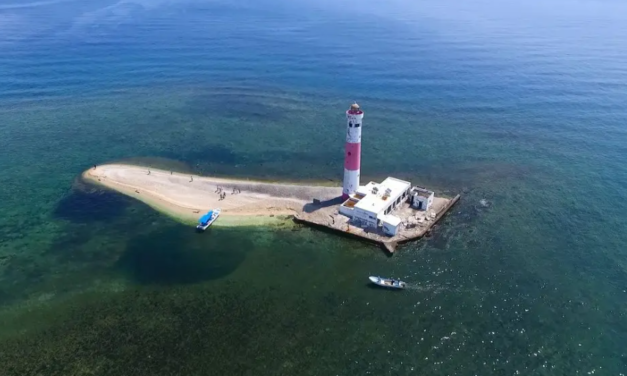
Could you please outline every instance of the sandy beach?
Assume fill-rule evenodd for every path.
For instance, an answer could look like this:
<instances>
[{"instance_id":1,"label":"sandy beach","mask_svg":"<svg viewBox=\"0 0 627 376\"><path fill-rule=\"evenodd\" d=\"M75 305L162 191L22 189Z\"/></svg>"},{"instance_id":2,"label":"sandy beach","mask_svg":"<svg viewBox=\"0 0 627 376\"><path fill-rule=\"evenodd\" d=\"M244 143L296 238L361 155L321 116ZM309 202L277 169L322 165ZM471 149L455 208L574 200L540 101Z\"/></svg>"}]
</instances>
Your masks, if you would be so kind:
<instances>
[{"instance_id":1,"label":"sandy beach","mask_svg":"<svg viewBox=\"0 0 627 376\"><path fill-rule=\"evenodd\" d=\"M313 199L327 200L341 195L341 187L321 187L291 184L270 183L184 174L145 167L117 164L107 164L86 170L82 175L83 179L101 185L137 199L162 212L186 222L195 222L205 212L214 208L222 208L222 218L215 224L232 225L261 224L278 217L293 215L303 210L304 205L311 203ZM224 194L224 199L220 199L219 186Z\"/></svg>"}]
</instances>

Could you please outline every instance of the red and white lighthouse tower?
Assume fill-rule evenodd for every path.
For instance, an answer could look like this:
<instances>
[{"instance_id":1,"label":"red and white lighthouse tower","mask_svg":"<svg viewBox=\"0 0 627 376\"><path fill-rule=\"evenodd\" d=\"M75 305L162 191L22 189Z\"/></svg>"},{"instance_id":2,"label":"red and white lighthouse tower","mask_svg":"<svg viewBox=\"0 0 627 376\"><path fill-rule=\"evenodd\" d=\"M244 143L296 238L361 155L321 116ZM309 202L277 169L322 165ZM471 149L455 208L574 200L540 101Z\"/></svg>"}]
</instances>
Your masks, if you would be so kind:
<instances>
[{"instance_id":1,"label":"red and white lighthouse tower","mask_svg":"<svg viewBox=\"0 0 627 376\"><path fill-rule=\"evenodd\" d=\"M358 104L354 103L346 112L347 118L347 132L345 148L346 156L345 154L343 190L342 198L346 199L359 188L360 180L360 166L361 144L361 136L362 122L364 114Z\"/></svg>"}]
</instances>

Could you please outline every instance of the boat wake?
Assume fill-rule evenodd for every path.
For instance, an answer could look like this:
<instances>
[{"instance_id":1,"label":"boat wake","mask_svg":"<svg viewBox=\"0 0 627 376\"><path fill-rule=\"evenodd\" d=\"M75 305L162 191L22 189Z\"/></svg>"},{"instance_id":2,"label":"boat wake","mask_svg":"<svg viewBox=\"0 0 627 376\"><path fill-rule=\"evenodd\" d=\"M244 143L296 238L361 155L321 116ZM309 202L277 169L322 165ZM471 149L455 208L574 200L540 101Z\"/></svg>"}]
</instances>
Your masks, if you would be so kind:
<instances>
[{"instance_id":1,"label":"boat wake","mask_svg":"<svg viewBox=\"0 0 627 376\"><path fill-rule=\"evenodd\" d=\"M442 293L440 292L451 291L451 288L434 285L420 285L408 283L405 288L405 290L411 290L419 292Z\"/></svg>"},{"instance_id":2,"label":"boat wake","mask_svg":"<svg viewBox=\"0 0 627 376\"><path fill-rule=\"evenodd\" d=\"M422 285L416 284L408 283L404 289L405 290L411 290L417 292L424 293L437 294L446 292L447 293L457 293L470 294L487 295L493 293L489 291L488 292L475 288L453 287L449 286L435 285Z\"/></svg>"}]
</instances>

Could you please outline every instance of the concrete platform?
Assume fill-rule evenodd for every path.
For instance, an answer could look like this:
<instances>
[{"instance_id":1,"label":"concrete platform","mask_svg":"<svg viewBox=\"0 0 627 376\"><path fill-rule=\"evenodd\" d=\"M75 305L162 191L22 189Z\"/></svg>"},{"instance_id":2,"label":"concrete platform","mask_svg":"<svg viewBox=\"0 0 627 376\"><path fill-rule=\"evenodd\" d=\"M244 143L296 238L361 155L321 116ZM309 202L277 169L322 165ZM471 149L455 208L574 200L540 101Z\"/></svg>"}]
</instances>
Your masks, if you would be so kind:
<instances>
[{"instance_id":1,"label":"concrete platform","mask_svg":"<svg viewBox=\"0 0 627 376\"><path fill-rule=\"evenodd\" d=\"M395 252L397 245L406 242L419 239L425 235L450 209L460 198L460 194L451 199L436 196L431 207L428 211L420 211L410 208L409 203L405 203L398 209L391 213L401 219L402 223L399 227L396 235L392 237L385 235L381 229L365 229L352 225L349 218L339 213L339 207L343 200L339 198L326 201L316 201L305 206L302 211L294 216L296 222L325 228L342 233L346 235L360 238L380 244L391 253Z\"/></svg>"}]
</instances>

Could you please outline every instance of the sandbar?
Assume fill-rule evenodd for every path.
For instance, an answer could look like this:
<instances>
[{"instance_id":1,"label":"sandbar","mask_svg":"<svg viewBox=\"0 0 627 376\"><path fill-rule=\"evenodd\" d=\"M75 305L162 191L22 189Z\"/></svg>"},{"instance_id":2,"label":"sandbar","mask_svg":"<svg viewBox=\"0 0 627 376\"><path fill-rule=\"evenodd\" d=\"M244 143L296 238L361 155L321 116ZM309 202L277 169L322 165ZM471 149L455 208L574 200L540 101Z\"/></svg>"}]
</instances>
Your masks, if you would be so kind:
<instances>
[{"instance_id":1,"label":"sandbar","mask_svg":"<svg viewBox=\"0 0 627 376\"><path fill-rule=\"evenodd\" d=\"M341 187L331 187L263 182L248 180L221 178L186 174L139 166L119 164L97 165L83 172L82 177L86 181L98 184L141 201L162 212L186 223L194 223L207 211L216 208L222 209L220 220L216 221L215 225L251 225L262 224L302 212L305 205L312 202L313 198L324 200L332 199L341 195ZM224 199L220 199L219 186L226 195Z\"/></svg>"}]
</instances>

